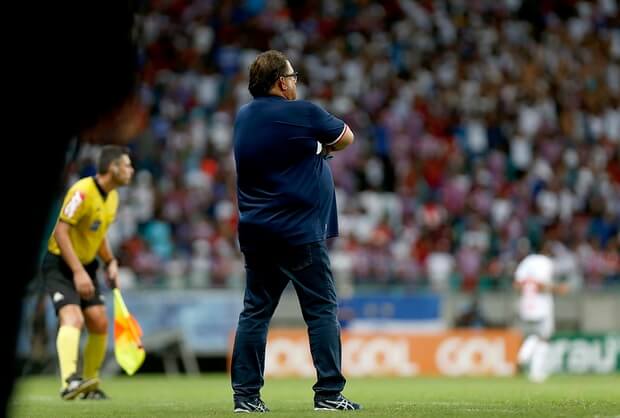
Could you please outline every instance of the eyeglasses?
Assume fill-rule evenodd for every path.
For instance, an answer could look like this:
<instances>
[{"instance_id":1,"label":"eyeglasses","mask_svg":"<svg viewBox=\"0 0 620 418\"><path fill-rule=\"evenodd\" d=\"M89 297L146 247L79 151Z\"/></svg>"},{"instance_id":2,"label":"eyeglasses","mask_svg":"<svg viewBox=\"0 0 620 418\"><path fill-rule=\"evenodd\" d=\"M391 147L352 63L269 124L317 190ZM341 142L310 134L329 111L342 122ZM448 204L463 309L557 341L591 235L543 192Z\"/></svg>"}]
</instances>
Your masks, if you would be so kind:
<instances>
[{"instance_id":1,"label":"eyeglasses","mask_svg":"<svg viewBox=\"0 0 620 418\"><path fill-rule=\"evenodd\" d=\"M298 76L299 73L295 71L295 72L288 74L281 75L280 77L285 77L283 78L292 77L293 79L293 81L297 82Z\"/></svg>"}]
</instances>

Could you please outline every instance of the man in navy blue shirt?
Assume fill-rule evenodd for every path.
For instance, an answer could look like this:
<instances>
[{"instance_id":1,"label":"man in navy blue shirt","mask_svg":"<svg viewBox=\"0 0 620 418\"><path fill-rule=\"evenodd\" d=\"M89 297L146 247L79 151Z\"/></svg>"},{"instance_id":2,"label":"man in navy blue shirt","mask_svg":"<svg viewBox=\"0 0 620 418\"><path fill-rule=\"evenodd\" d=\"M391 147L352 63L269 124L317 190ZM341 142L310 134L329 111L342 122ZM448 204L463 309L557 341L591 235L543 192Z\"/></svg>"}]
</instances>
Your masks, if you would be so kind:
<instances>
[{"instance_id":1,"label":"man in navy blue shirt","mask_svg":"<svg viewBox=\"0 0 620 418\"><path fill-rule=\"evenodd\" d=\"M250 68L249 89L254 99L239 110L234 124L234 151L237 174L237 190L239 210L239 241L245 260L247 281L244 299L244 309L239 318L232 358L232 382L235 412L265 412L269 410L259 396L263 381L265 349L268 326L283 291L289 281L293 284L307 325L313 362L317 372L317 381L314 387L314 408L320 410L358 410L361 406L348 400L341 393L346 382L341 372L341 352L340 329L337 319L337 299L325 240L338 234L337 211L333 179L325 157L332 152L342 150L353 142L354 136L346 123L308 101L295 101L297 74L284 54L271 50L259 55Z\"/></svg>"}]
</instances>

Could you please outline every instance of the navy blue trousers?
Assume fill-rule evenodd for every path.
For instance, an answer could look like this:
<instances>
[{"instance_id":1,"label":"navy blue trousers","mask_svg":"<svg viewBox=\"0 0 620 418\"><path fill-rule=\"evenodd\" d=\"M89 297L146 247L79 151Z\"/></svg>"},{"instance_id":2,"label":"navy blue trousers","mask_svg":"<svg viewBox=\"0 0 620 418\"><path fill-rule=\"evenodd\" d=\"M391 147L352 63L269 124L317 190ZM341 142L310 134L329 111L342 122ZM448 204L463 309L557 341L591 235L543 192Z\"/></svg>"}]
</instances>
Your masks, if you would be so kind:
<instances>
[{"instance_id":1,"label":"navy blue trousers","mask_svg":"<svg viewBox=\"0 0 620 418\"><path fill-rule=\"evenodd\" d=\"M266 340L269 323L287 284L291 281L297 294L304 320L307 324L311 354L317 374L317 381L313 387L316 400L339 394L343 389L346 381L341 372L341 351L340 328L337 318L337 298L326 245L323 241L301 246L277 249L272 247L259 251L245 251L246 273L246 287L244 299L244 308L239 318L232 357L231 378L235 399L243 400L259 396L264 382L264 369Z\"/></svg>"}]
</instances>

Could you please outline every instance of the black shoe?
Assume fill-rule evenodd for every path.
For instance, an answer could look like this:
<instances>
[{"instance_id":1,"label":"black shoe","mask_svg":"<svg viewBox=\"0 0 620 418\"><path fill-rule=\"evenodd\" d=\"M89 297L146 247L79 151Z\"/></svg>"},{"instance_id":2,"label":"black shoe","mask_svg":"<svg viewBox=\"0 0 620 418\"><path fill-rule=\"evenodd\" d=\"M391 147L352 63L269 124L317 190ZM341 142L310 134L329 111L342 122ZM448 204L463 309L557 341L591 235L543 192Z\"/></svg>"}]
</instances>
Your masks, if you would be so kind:
<instances>
[{"instance_id":1,"label":"black shoe","mask_svg":"<svg viewBox=\"0 0 620 418\"><path fill-rule=\"evenodd\" d=\"M86 392L94 390L99 385L99 380L96 378L85 380L75 374L73 374L66 380L68 384L66 388L61 391L60 395L63 400L73 400L79 395Z\"/></svg>"},{"instance_id":2,"label":"black shoe","mask_svg":"<svg viewBox=\"0 0 620 418\"><path fill-rule=\"evenodd\" d=\"M262 413L270 411L265 404L260 398L255 398L247 400L234 400L234 413L250 413L255 412Z\"/></svg>"},{"instance_id":3,"label":"black shoe","mask_svg":"<svg viewBox=\"0 0 620 418\"><path fill-rule=\"evenodd\" d=\"M94 390L93 390L83 393L80 399L87 400L108 400L109 398L106 394L105 392L98 388Z\"/></svg>"},{"instance_id":4,"label":"black shoe","mask_svg":"<svg viewBox=\"0 0 620 418\"><path fill-rule=\"evenodd\" d=\"M314 410L342 411L351 410L358 410L363 409L361 405L350 401L341 395L337 395L337 396L329 398L319 399L314 401Z\"/></svg>"}]
</instances>

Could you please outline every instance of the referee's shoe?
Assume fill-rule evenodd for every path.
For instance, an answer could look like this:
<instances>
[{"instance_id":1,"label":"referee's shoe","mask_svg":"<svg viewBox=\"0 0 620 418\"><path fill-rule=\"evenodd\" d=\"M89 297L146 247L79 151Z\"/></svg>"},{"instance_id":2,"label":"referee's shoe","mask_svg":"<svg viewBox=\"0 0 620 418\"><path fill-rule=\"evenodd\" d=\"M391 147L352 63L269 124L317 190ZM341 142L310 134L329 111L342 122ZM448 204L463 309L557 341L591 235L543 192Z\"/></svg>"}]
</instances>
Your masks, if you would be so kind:
<instances>
[{"instance_id":1,"label":"referee's shoe","mask_svg":"<svg viewBox=\"0 0 620 418\"><path fill-rule=\"evenodd\" d=\"M351 410L359 410L363 408L360 404L352 402L340 394L334 397L319 399L315 399L314 404L314 410L342 411Z\"/></svg>"},{"instance_id":2,"label":"referee's shoe","mask_svg":"<svg viewBox=\"0 0 620 418\"><path fill-rule=\"evenodd\" d=\"M72 400L82 393L90 391L95 389L99 384L99 379L95 378L90 379L86 380L82 379L79 375L75 374L66 379L68 384L66 388L61 391L60 395L63 400Z\"/></svg>"}]
</instances>

